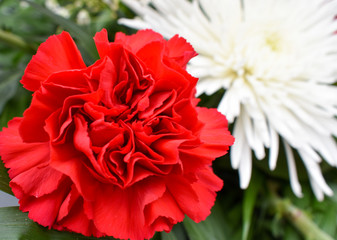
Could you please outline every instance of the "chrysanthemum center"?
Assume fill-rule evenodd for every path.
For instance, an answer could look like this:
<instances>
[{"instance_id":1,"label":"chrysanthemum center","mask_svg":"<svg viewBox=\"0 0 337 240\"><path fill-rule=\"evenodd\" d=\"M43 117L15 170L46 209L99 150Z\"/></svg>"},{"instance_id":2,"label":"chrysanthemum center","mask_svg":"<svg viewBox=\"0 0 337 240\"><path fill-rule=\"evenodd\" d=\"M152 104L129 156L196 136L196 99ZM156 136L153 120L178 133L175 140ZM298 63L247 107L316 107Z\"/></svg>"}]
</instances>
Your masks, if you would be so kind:
<instances>
[{"instance_id":1,"label":"chrysanthemum center","mask_svg":"<svg viewBox=\"0 0 337 240\"><path fill-rule=\"evenodd\" d=\"M297 53L297 45L296 36L290 32L290 36L284 36L284 31L282 27L275 27L275 25L267 24L261 27L254 24L250 24L248 25L242 25L240 31L234 36L233 47L228 55L230 56L227 61L227 67L229 70L226 75L233 79L231 80L241 79L248 83L252 78L259 81L269 82L273 79L277 79L277 77L285 75L295 58L294 57Z\"/></svg>"},{"instance_id":2,"label":"chrysanthemum center","mask_svg":"<svg viewBox=\"0 0 337 240\"><path fill-rule=\"evenodd\" d=\"M270 33L266 33L265 40L266 45L273 51L276 52L281 50L282 46L282 39L280 37L278 33L272 32L268 32Z\"/></svg>"}]
</instances>

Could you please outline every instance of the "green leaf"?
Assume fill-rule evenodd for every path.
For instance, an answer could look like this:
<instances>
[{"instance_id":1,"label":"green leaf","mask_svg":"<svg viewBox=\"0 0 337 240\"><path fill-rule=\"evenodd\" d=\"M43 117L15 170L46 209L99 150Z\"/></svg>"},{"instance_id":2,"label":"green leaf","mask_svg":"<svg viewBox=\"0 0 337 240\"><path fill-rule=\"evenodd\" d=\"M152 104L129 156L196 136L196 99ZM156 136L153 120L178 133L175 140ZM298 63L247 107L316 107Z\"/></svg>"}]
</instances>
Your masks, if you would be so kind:
<instances>
[{"instance_id":1,"label":"green leaf","mask_svg":"<svg viewBox=\"0 0 337 240\"><path fill-rule=\"evenodd\" d=\"M70 20L60 16L54 13L50 10L30 0L21 0L28 3L39 12L47 16L56 23L63 27L65 29L70 32L71 35L75 38L79 40L79 43L82 47L85 52L90 56L91 60L91 61L97 59L98 57L98 53L95 47L94 42L92 38L94 36L92 36L85 31L78 25Z\"/></svg>"},{"instance_id":2,"label":"green leaf","mask_svg":"<svg viewBox=\"0 0 337 240\"><path fill-rule=\"evenodd\" d=\"M9 182L10 180L8 176L7 170L4 166L3 162L0 159L0 190L12 195L14 195L13 194L10 187L9 186Z\"/></svg>"},{"instance_id":3,"label":"green leaf","mask_svg":"<svg viewBox=\"0 0 337 240\"><path fill-rule=\"evenodd\" d=\"M327 201L326 199L326 204L322 203L326 208L319 214L315 214L317 215L314 220L317 222L322 231L323 231L332 236L335 235L336 229L336 223L337 225L336 219L337 207L336 205L331 203L332 202L327 202L328 200Z\"/></svg>"},{"instance_id":4,"label":"green leaf","mask_svg":"<svg viewBox=\"0 0 337 240\"><path fill-rule=\"evenodd\" d=\"M223 89L221 89L214 93L215 94L209 95L205 94L205 93L200 96L199 95L200 100L199 104L197 105L210 108L217 108L217 107L223 96L225 92L225 90Z\"/></svg>"},{"instance_id":5,"label":"green leaf","mask_svg":"<svg viewBox=\"0 0 337 240\"><path fill-rule=\"evenodd\" d=\"M1 21L0 28L6 31L14 34L23 40L29 47L23 52L30 52L32 46L35 50L39 43L55 32L56 24L51 22L49 18L35 10L35 9L31 7L27 7L27 4L21 4L19 0L0 0L0 11ZM35 3L42 3L45 1L38 0L34 0ZM1 53L3 53L3 49L1 49ZM24 49L20 47L21 51Z\"/></svg>"},{"instance_id":6,"label":"green leaf","mask_svg":"<svg viewBox=\"0 0 337 240\"><path fill-rule=\"evenodd\" d=\"M184 231L183 227L181 223L178 224L177 223L169 233L163 232L161 232L161 239L164 240L187 240L187 237Z\"/></svg>"},{"instance_id":7,"label":"green leaf","mask_svg":"<svg viewBox=\"0 0 337 240\"><path fill-rule=\"evenodd\" d=\"M36 50L34 47L26 43L21 37L14 34L10 32L0 29L0 41L1 41L11 46L19 48L26 51L30 53L34 53Z\"/></svg>"},{"instance_id":8,"label":"green leaf","mask_svg":"<svg viewBox=\"0 0 337 240\"><path fill-rule=\"evenodd\" d=\"M92 240L98 238L91 237L86 237L82 235L68 232L62 232L54 230L50 230L46 228L39 225L28 218L27 213L23 213L16 207L6 207L4 208L0 208L0 231L2 240L35 240L39 239L44 240L44 239L51 240L66 240L71 239L82 240ZM109 237L99 238L100 239L112 240L115 238Z\"/></svg>"},{"instance_id":9,"label":"green leaf","mask_svg":"<svg viewBox=\"0 0 337 240\"><path fill-rule=\"evenodd\" d=\"M170 233L161 232L161 236L162 240L180 240L179 237L178 239L174 232L171 231Z\"/></svg>"},{"instance_id":10,"label":"green leaf","mask_svg":"<svg viewBox=\"0 0 337 240\"><path fill-rule=\"evenodd\" d=\"M229 225L225 222L222 209L221 210L220 205L216 204L212 209L211 215L204 221L199 223L195 223L194 221L187 217L185 219L183 223L188 234L190 240L222 240L231 239L228 237L229 229L225 227Z\"/></svg>"},{"instance_id":11,"label":"green leaf","mask_svg":"<svg viewBox=\"0 0 337 240\"><path fill-rule=\"evenodd\" d=\"M275 212L279 215L288 220L302 235L306 240L331 240L333 239L330 235L325 232L318 226L316 222L314 222L312 217L305 212L305 210L295 205L288 199L280 198L277 194L273 194L271 198L271 202L274 207Z\"/></svg>"},{"instance_id":12,"label":"green leaf","mask_svg":"<svg viewBox=\"0 0 337 240\"><path fill-rule=\"evenodd\" d=\"M19 87L14 97L8 101L3 110L3 111L0 116L0 126L3 127L7 126L8 121L12 119L13 117L22 116L22 115L24 111L28 106L30 102L31 97L31 93L24 89L20 87Z\"/></svg>"},{"instance_id":13,"label":"green leaf","mask_svg":"<svg viewBox=\"0 0 337 240\"><path fill-rule=\"evenodd\" d=\"M247 240L249 235L249 231L252 223L253 210L254 210L257 197L259 190L261 186L262 180L261 176L259 175L257 171L253 171L253 176L250 183L248 188L247 189L244 193L243 204L243 227L242 240Z\"/></svg>"},{"instance_id":14,"label":"green leaf","mask_svg":"<svg viewBox=\"0 0 337 240\"><path fill-rule=\"evenodd\" d=\"M0 114L3 110L4 106L9 99L13 97L16 92L19 80L21 76L21 72L6 72L0 71Z\"/></svg>"}]
</instances>

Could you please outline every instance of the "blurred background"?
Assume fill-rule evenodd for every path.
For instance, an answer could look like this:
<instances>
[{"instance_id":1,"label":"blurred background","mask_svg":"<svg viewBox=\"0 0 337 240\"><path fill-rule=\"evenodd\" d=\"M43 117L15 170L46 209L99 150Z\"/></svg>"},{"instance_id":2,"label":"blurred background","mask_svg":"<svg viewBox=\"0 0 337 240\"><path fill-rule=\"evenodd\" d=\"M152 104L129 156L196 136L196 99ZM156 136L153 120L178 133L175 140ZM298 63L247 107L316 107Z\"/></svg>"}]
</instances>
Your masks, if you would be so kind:
<instances>
[{"instance_id":1,"label":"blurred background","mask_svg":"<svg viewBox=\"0 0 337 240\"><path fill-rule=\"evenodd\" d=\"M0 192L0 207L17 206L18 204L18 200L13 196L9 194L2 192Z\"/></svg>"},{"instance_id":2,"label":"blurred background","mask_svg":"<svg viewBox=\"0 0 337 240\"><path fill-rule=\"evenodd\" d=\"M181 224L176 225L171 233L158 233L153 239L174 240L200 239L237 240L259 239L266 240L273 239L300 240L313 239L306 233L309 228L315 230L318 236L323 236L317 240L332 239L337 239L337 196L327 197L323 202L319 202L312 193L308 179L301 161L297 161L297 167L303 190L304 198L297 198L291 191L286 163L284 159L282 146L280 146L280 154L276 171L270 171L268 167L268 160L261 160L253 159L254 169L251 182L246 191L240 189L237 171L232 170L228 155L215 161L214 170L224 181L224 188L218 195L217 201L210 217L204 222L197 224L188 219ZM65 30L69 32L77 44L87 65L91 64L99 58L92 39L93 35L105 27L108 31L111 42L116 32L120 31L130 34L136 31L116 23L119 18L132 18L135 14L118 0L49 0L45 1L37 0L20 1L16 0L0 0L0 127L6 127L9 120L16 116L22 116L23 111L30 105L31 93L23 89L19 81L24 72L26 66L37 49L40 43L44 42L50 35L57 34ZM0 160L0 207L17 206L17 200L13 196L8 185L9 179L6 170ZM202 94L200 105L210 107L217 107L224 92L223 88L210 96ZM337 192L337 170L323 164L322 169L325 178L332 189ZM26 230L38 232L40 239L57 239L50 237L59 234L55 231L48 231L43 228L35 226ZM11 231L2 226L0 221L0 234L4 231ZM69 238L83 238L75 234L68 234ZM15 213L19 217L21 213L15 209L7 212ZM0 220L2 215L6 210L0 213ZM13 221L21 222L13 217ZM12 215L6 215L10 220Z\"/></svg>"}]
</instances>

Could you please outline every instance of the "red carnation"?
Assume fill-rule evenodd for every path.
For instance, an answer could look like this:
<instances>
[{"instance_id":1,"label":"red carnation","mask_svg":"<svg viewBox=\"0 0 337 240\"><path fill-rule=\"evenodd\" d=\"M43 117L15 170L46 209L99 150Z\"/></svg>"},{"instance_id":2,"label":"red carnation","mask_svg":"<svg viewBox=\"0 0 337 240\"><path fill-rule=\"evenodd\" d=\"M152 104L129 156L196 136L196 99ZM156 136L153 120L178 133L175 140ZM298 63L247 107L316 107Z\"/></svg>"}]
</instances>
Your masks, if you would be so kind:
<instances>
[{"instance_id":1,"label":"red carnation","mask_svg":"<svg viewBox=\"0 0 337 240\"><path fill-rule=\"evenodd\" d=\"M42 45L29 64L21 81L25 88L34 92L31 106L24 112L23 117L13 119L0 135L0 152L11 179L10 185L20 204L20 210L29 212L29 217L40 224L54 229L72 231L97 237L106 235L122 238L138 239L151 238L156 231L170 231L173 225L183 220L185 214L198 223L207 217L215 200L215 192L221 190L222 182L213 172L211 166L213 160L225 154L234 140L228 131L226 118L215 110L196 106L198 101L194 96L197 79L188 74L185 69L187 63L196 53L184 39L176 36L167 41L159 34L150 30L140 31L130 37L118 32L114 43L108 41L106 30L101 30L94 38L100 57L93 65L86 67L78 50L69 34L65 32L51 37Z\"/></svg>"}]
</instances>

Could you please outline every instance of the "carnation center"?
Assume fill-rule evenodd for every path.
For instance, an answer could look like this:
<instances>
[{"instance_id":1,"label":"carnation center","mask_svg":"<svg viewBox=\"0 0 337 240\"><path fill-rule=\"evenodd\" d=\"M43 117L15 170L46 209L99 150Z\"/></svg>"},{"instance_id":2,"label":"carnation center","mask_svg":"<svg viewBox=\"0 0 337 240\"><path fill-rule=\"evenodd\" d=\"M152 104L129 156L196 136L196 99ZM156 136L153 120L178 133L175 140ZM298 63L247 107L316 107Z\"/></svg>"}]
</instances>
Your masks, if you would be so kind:
<instances>
[{"instance_id":1,"label":"carnation center","mask_svg":"<svg viewBox=\"0 0 337 240\"><path fill-rule=\"evenodd\" d=\"M177 151L169 148L177 149L182 141L178 138L185 137L184 133L185 129L175 122L181 118L174 119L172 107L176 99L176 92L172 89L167 90L155 91L154 78L135 58L126 54L119 60L122 67L116 75L109 59L94 68L90 85L98 87L89 93L78 97L87 101L81 106L73 108L79 111L71 111L74 125L74 145L76 149L85 155L83 162L93 175L101 181L112 183L121 187L125 187L152 175L167 175L175 165L179 165ZM79 102L77 100L73 100L71 104Z\"/></svg>"}]
</instances>

